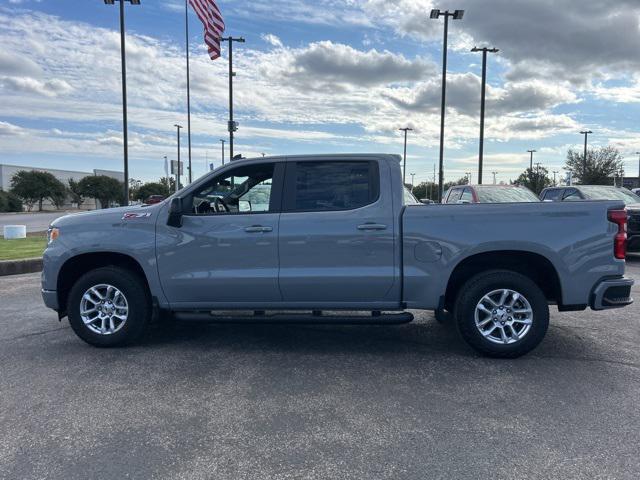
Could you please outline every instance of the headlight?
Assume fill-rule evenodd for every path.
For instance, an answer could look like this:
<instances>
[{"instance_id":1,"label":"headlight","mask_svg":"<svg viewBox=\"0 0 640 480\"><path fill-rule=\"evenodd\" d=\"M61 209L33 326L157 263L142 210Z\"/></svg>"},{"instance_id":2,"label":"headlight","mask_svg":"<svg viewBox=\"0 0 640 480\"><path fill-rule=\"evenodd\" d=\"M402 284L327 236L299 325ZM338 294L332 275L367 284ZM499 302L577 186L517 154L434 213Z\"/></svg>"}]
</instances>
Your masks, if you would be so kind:
<instances>
[{"instance_id":1,"label":"headlight","mask_svg":"<svg viewBox=\"0 0 640 480\"><path fill-rule=\"evenodd\" d=\"M59 237L60 233L59 229L58 228L50 227L47 232L48 245L49 244L51 243Z\"/></svg>"}]
</instances>

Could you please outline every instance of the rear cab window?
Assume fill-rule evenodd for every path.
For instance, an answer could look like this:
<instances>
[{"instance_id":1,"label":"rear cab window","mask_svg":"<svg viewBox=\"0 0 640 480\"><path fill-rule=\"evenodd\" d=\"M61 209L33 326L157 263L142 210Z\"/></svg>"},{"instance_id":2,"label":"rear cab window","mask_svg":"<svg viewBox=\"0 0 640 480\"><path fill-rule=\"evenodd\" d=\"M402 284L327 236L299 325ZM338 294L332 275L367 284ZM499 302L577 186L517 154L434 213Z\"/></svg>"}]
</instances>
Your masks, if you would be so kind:
<instances>
[{"instance_id":1,"label":"rear cab window","mask_svg":"<svg viewBox=\"0 0 640 480\"><path fill-rule=\"evenodd\" d=\"M283 210L289 212L339 211L357 209L373 203L379 198L379 175L377 162L366 160L337 160L317 161L295 161L288 164L285 183L284 202Z\"/></svg>"}]
</instances>

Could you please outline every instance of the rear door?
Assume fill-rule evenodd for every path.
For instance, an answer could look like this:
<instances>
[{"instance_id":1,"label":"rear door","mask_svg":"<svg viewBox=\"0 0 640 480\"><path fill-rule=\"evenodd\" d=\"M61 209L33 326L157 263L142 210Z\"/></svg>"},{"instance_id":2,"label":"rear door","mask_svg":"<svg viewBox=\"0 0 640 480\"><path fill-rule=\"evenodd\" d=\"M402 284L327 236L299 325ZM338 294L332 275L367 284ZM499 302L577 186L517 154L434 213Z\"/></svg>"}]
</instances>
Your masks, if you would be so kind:
<instances>
[{"instance_id":1,"label":"rear door","mask_svg":"<svg viewBox=\"0 0 640 480\"><path fill-rule=\"evenodd\" d=\"M287 163L282 213L280 218L279 237L280 270L279 283L284 302L305 305L355 306L359 304L371 305L390 300L399 301L399 287L394 289L395 273L393 199L391 194L390 169L386 162L370 160L305 160Z\"/></svg>"}]
</instances>

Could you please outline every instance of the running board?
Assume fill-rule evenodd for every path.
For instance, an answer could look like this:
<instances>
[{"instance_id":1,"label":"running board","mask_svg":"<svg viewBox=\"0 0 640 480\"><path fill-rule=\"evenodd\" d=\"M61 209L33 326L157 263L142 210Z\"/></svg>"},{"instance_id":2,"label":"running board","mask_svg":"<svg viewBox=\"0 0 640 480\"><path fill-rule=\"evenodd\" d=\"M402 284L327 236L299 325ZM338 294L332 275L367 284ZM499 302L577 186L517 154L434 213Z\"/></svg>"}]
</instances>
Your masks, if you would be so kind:
<instances>
[{"instance_id":1,"label":"running board","mask_svg":"<svg viewBox=\"0 0 640 480\"><path fill-rule=\"evenodd\" d=\"M288 313L277 313L269 314L262 311L257 311L252 315L224 315L207 312L174 312L174 318L183 321L193 321L224 324L322 324L329 325L333 324L348 325L395 325L409 323L415 318L410 312L393 313L371 312L371 315L324 315L320 312L316 311L310 314Z\"/></svg>"}]
</instances>

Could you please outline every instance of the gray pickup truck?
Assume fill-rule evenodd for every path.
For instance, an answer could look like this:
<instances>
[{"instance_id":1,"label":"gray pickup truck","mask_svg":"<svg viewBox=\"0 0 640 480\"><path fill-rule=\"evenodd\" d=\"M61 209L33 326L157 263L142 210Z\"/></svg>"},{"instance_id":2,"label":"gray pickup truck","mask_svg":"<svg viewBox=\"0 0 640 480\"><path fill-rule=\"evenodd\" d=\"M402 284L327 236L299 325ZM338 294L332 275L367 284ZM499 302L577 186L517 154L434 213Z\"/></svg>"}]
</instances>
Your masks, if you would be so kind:
<instances>
[{"instance_id":1,"label":"gray pickup truck","mask_svg":"<svg viewBox=\"0 0 640 480\"><path fill-rule=\"evenodd\" d=\"M561 311L617 308L630 304L631 280L624 277L627 214L621 201L565 203L518 203L455 205L421 205L403 188L398 155L363 154L274 157L235 161L208 174L157 205L119 208L65 216L51 224L42 277L42 294L46 305L68 318L75 333L89 344L106 347L134 342L152 319L160 317L218 322L404 323L414 319L409 310L435 310L438 318L454 321L463 339L482 354L499 357L518 357L539 345L548 328L550 303Z\"/></svg>"}]
</instances>

